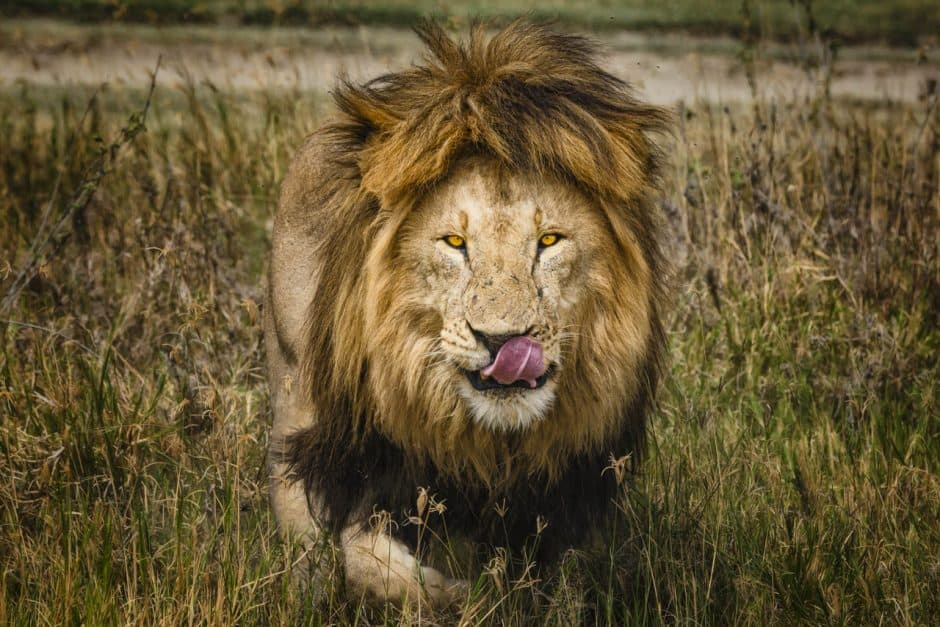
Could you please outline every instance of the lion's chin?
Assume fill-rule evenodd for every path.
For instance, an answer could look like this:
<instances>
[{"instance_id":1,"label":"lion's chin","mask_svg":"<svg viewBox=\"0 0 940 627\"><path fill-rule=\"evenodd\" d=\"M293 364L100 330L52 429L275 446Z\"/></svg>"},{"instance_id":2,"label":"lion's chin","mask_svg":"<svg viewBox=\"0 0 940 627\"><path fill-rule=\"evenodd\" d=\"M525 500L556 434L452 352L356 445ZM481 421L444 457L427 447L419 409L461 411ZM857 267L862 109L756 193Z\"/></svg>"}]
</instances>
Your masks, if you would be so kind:
<instances>
[{"instance_id":1,"label":"lion's chin","mask_svg":"<svg viewBox=\"0 0 940 627\"><path fill-rule=\"evenodd\" d=\"M535 389L527 389L519 387L488 391L482 391L474 388L465 378L459 385L461 395L465 401L475 422L489 429L502 431L515 430L525 430L545 416L553 405L555 398L555 383L551 380Z\"/></svg>"}]
</instances>

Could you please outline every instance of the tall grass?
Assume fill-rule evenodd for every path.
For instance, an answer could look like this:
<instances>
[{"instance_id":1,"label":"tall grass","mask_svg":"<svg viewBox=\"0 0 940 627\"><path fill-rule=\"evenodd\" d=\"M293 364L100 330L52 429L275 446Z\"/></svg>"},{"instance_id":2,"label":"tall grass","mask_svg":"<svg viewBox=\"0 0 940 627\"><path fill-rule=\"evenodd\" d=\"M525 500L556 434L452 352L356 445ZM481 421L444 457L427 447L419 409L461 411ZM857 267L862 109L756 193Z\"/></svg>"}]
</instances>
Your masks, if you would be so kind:
<instances>
[{"instance_id":1,"label":"tall grass","mask_svg":"<svg viewBox=\"0 0 940 627\"><path fill-rule=\"evenodd\" d=\"M318 595L293 589L286 574L297 553L279 543L267 505L264 464L269 412L263 379L259 321L267 233L280 181L294 149L324 115L324 95L303 93L231 94L204 85L154 92L142 133L129 136L148 95L141 91L104 89L94 94L22 87L0 94L0 296L32 262L36 270L0 316L0 624L311 624L408 622L597 623L746 623L927 624L940 614L940 420L937 415L940 341L940 158L936 93L917 106L839 102L826 97L725 108L701 102L680 105L663 200L670 227L669 250L676 263L676 295L670 317L671 369L652 423L651 454L638 475L626 482L618 526L603 556L571 554L557 571L513 571L497 551L473 584L461 614L369 607L337 585ZM69 218L52 246L35 246L61 216ZM104 153L108 156L102 177L88 190L87 171ZM82 192L92 192L88 204L72 210Z\"/></svg>"}]
</instances>

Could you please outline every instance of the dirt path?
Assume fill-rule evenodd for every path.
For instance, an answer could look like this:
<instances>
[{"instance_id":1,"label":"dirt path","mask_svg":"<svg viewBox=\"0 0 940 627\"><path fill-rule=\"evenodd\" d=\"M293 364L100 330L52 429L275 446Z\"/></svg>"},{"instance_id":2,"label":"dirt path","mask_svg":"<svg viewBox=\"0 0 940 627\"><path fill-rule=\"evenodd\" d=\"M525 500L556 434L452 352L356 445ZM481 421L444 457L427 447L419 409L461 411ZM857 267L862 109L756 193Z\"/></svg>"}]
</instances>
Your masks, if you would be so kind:
<instances>
[{"instance_id":1,"label":"dirt path","mask_svg":"<svg viewBox=\"0 0 940 627\"><path fill-rule=\"evenodd\" d=\"M225 37L197 29L165 31L48 24L37 27L28 23L2 29L0 49L0 90L22 82L39 85L75 86L104 84L145 86L158 57L163 59L162 85L171 86L190 79L197 82L210 81L220 89L247 90L281 88L328 90L341 72L359 80L410 64L421 54L415 37L406 31L382 29L276 32L254 30L247 33L232 31ZM751 96L741 63L733 54L703 51L701 43L692 45L673 35L666 44L650 37L622 34L605 38L608 51L606 66L617 75L631 81L645 99L662 104L703 99L716 102L740 102ZM917 61L917 53L895 54L893 59L861 59L849 52L837 63L831 86L833 95L861 99L887 99L904 102L916 101L930 80L940 78L940 63L935 59ZM812 94L820 80L790 61L764 59L758 66L760 90L768 95L788 98Z\"/></svg>"}]
</instances>

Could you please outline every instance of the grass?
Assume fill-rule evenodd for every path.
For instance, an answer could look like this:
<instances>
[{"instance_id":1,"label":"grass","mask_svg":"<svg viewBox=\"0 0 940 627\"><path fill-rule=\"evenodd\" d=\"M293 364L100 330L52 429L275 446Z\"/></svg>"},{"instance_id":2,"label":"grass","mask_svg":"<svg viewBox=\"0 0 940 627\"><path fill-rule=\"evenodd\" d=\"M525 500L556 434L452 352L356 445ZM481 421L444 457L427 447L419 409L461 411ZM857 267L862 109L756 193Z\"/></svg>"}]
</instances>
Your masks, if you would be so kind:
<instances>
[{"instance_id":1,"label":"grass","mask_svg":"<svg viewBox=\"0 0 940 627\"><path fill-rule=\"evenodd\" d=\"M804 34L802 14L810 6L820 29L845 42L855 43L876 41L908 46L935 41L940 23L934 4L928 0L829 0L825 2L774 0L714 0L704 3L693 0L669 0L661 2L637 0L504 0L238 0L71 0L64 2L53 0L25 0L0 9L7 16L42 15L85 21L114 21L207 24L230 23L277 25L374 24L409 26L426 16L461 22L473 17L507 19L524 15L556 20L566 25L592 29L679 30L705 35L729 34L740 35L743 31L741 16L742 4L750 6L754 26L767 38L794 39Z\"/></svg>"},{"instance_id":2,"label":"grass","mask_svg":"<svg viewBox=\"0 0 940 627\"><path fill-rule=\"evenodd\" d=\"M663 189L671 255L676 265L676 297L669 315L671 366L651 428L651 452L640 474L626 484L618 530L601 558L572 555L558 571L512 576L494 559L462 608L465 622L540 623L929 624L940 612L940 397L940 141L936 94L919 104L833 102L822 92L807 101L754 103L730 109L702 101L680 105ZM456 616L367 606L336 585L315 599L289 586L292 547L280 545L266 501L265 455L270 414L263 376L259 316L267 235L278 187L293 151L325 115L325 95L299 92L226 93L201 85L154 92L144 119L147 86L95 92L21 86L0 92L0 298L23 285L0 309L0 624L309 624L451 622Z\"/></svg>"}]
</instances>

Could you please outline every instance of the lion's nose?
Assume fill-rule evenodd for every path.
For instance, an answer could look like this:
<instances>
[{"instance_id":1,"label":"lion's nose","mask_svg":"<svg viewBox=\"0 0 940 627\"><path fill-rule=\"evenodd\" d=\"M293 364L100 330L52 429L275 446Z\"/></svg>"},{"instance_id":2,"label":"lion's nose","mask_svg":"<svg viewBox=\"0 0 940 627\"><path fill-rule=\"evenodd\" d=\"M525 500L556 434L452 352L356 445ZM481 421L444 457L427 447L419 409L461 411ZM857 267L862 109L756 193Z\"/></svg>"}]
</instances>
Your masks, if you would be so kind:
<instances>
[{"instance_id":1,"label":"lion's nose","mask_svg":"<svg viewBox=\"0 0 940 627\"><path fill-rule=\"evenodd\" d=\"M487 334L467 324L476 339L485 346L490 353L492 357L496 356L500 349L506 342L514 337L529 335L532 330L532 327L521 332L515 333L493 334Z\"/></svg>"}]
</instances>

